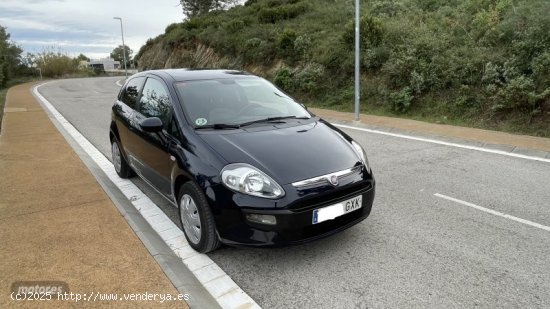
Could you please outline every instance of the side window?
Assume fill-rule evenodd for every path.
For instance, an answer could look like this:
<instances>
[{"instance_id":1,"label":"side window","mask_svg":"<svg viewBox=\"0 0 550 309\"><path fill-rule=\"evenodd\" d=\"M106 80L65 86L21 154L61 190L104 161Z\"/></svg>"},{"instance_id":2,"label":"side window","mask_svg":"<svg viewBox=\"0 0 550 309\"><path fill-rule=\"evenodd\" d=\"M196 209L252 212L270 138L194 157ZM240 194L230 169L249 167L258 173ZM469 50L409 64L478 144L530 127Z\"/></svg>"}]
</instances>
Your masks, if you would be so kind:
<instances>
[{"instance_id":1,"label":"side window","mask_svg":"<svg viewBox=\"0 0 550 309\"><path fill-rule=\"evenodd\" d=\"M145 79L144 77L139 77L131 79L128 83L127 83L125 88L122 93L121 96L120 100L131 108L136 109L137 101L140 89Z\"/></svg>"},{"instance_id":2,"label":"side window","mask_svg":"<svg viewBox=\"0 0 550 309\"><path fill-rule=\"evenodd\" d=\"M146 117L157 117L161 119L166 130L169 128L172 117L172 107L168 93L161 82L152 78L148 78L143 89L138 111Z\"/></svg>"}]
</instances>

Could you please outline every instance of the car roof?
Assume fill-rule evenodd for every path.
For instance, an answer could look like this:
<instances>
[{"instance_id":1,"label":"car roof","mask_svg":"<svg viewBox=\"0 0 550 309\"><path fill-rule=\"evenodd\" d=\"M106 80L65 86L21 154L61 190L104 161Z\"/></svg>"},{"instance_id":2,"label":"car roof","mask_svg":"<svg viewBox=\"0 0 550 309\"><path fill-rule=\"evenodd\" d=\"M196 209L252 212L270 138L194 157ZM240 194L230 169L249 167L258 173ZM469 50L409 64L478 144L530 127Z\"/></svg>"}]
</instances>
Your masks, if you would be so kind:
<instances>
[{"instance_id":1,"label":"car roof","mask_svg":"<svg viewBox=\"0 0 550 309\"><path fill-rule=\"evenodd\" d=\"M162 76L163 74L166 78L167 75L171 77L176 81L202 80L209 79L213 79L234 78L238 76L255 76L243 71L234 70L214 69L163 69L161 70L152 70L140 72L139 75L143 75L148 73Z\"/></svg>"}]
</instances>

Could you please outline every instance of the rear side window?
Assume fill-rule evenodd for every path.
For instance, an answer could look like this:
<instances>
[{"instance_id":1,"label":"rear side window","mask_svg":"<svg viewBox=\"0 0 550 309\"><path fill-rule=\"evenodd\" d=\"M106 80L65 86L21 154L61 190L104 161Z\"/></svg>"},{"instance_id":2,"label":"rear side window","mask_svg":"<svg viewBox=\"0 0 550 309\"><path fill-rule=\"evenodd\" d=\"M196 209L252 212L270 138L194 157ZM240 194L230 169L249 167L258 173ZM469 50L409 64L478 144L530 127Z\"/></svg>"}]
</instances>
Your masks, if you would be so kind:
<instances>
[{"instance_id":1,"label":"rear side window","mask_svg":"<svg viewBox=\"0 0 550 309\"><path fill-rule=\"evenodd\" d=\"M170 97L163 84L159 81L152 78L148 78L142 92L142 95L140 99L139 112L146 117L157 117L161 119L166 130L168 130L172 117L172 107Z\"/></svg>"},{"instance_id":2,"label":"rear side window","mask_svg":"<svg viewBox=\"0 0 550 309\"><path fill-rule=\"evenodd\" d=\"M136 109L138 96L142 86L145 79L144 77L137 77L132 79L127 83L125 88L122 93L121 96L120 100L131 108Z\"/></svg>"}]
</instances>

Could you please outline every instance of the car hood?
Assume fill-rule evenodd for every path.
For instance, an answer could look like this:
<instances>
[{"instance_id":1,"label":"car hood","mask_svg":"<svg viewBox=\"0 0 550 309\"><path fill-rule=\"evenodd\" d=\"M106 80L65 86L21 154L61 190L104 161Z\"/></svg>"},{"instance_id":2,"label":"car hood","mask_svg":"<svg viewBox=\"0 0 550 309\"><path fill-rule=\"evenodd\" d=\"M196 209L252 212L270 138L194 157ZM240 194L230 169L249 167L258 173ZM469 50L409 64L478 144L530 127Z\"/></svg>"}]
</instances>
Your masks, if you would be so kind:
<instances>
[{"instance_id":1,"label":"car hood","mask_svg":"<svg viewBox=\"0 0 550 309\"><path fill-rule=\"evenodd\" d=\"M200 137L229 163L247 163L260 169L282 185L342 170L353 167L360 160L350 144L338 131L322 121L315 121L305 124L294 124L283 126L265 126L234 131L216 131L200 134Z\"/></svg>"}]
</instances>

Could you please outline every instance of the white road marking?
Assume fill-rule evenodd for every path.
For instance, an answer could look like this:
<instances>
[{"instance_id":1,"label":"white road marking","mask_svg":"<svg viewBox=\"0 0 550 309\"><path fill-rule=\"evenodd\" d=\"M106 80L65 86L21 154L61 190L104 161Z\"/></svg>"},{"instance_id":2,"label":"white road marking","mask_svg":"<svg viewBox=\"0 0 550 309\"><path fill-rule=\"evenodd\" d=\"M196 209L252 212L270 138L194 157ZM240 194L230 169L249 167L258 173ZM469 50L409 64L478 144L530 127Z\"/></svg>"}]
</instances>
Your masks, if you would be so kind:
<instances>
[{"instance_id":1,"label":"white road marking","mask_svg":"<svg viewBox=\"0 0 550 309\"><path fill-rule=\"evenodd\" d=\"M486 208L464 201L438 193L435 193L434 196L445 199L451 201L473 208L490 214L508 219L524 224L550 232L550 227L534 222L503 213L501 212Z\"/></svg>"},{"instance_id":2,"label":"white road marking","mask_svg":"<svg viewBox=\"0 0 550 309\"><path fill-rule=\"evenodd\" d=\"M364 128L332 123L334 126L342 128L350 129L372 133L413 140L419 141L460 148L502 155L524 159L550 163L550 159L513 153L505 151L486 148L454 143L431 139L402 134L392 133L383 131Z\"/></svg>"},{"instance_id":3,"label":"white road marking","mask_svg":"<svg viewBox=\"0 0 550 309\"><path fill-rule=\"evenodd\" d=\"M125 80L123 79L121 80L117 80L115 83L117 86L122 87L123 84L121 83Z\"/></svg>"},{"instance_id":4,"label":"white road marking","mask_svg":"<svg viewBox=\"0 0 550 309\"><path fill-rule=\"evenodd\" d=\"M130 180L119 178L111 162L56 110L51 103L38 92L38 88L48 83L48 81L33 88L34 95L41 100L42 105L49 110L55 119L81 147L128 199L163 240L192 272L199 281L223 308L261 308L258 304L248 295L219 267L205 254L201 254L192 249L188 243L181 229L168 218L165 213L136 186ZM220 295L220 291L225 292Z\"/></svg>"}]
</instances>

